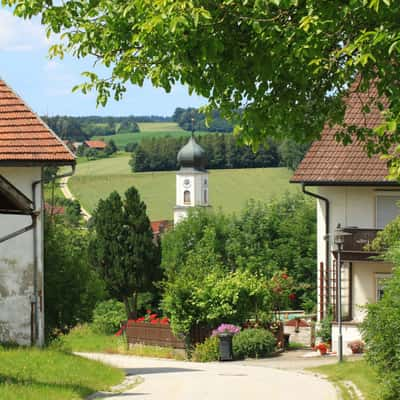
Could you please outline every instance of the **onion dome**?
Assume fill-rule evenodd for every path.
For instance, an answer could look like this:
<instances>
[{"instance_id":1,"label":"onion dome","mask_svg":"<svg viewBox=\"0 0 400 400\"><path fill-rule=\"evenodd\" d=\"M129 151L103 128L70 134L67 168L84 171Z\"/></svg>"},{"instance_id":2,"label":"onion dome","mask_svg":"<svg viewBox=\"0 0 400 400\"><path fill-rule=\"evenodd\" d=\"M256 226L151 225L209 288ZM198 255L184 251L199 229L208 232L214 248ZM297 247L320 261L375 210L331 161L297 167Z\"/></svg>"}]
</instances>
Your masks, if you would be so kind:
<instances>
[{"instance_id":1,"label":"onion dome","mask_svg":"<svg viewBox=\"0 0 400 400\"><path fill-rule=\"evenodd\" d=\"M205 150L197 143L193 135L192 135L188 142L179 151L177 156L177 160L181 168L192 168L200 170L204 170L206 165L207 159Z\"/></svg>"}]
</instances>

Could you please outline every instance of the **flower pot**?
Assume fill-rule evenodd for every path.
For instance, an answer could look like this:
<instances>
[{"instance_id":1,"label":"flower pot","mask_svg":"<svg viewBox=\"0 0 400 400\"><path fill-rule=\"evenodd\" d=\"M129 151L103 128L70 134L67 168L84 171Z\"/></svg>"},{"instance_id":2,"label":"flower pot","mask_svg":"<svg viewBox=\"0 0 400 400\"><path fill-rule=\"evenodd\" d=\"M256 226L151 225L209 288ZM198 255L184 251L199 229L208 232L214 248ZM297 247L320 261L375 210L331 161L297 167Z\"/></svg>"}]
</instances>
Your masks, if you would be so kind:
<instances>
[{"instance_id":1,"label":"flower pot","mask_svg":"<svg viewBox=\"0 0 400 400\"><path fill-rule=\"evenodd\" d=\"M233 335L229 333L222 333L218 335L219 339L219 360L222 361L232 361L233 359L233 352L232 339Z\"/></svg>"}]
</instances>

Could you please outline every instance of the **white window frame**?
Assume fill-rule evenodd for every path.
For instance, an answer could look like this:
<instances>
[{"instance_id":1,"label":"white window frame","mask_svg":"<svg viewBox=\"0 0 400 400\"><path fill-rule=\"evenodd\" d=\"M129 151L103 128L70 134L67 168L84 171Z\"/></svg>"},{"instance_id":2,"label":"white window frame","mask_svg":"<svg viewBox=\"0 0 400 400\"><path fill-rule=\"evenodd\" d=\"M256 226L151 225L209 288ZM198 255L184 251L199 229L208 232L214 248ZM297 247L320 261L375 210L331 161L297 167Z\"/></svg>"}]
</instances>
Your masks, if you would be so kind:
<instances>
[{"instance_id":1,"label":"white window frame","mask_svg":"<svg viewBox=\"0 0 400 400\"><path fill-rule=\"evenodd\" d=\"M400 191L396 190L389 190L387 191L376 191L375 196L375 227L378 229L382 229L382 227L379 227L378 224L378 198L381 197L398 197L400 202Z\"/></svg>"},{"instance_id":2,"label":"white window frame","mask_svg":"<svg viewBox=\"0 0 400 400\"><path fill-rule=\"evenodd\" d=\"M382 280L387 280L392 278L392 273L375 273L375 300L378 301L380 300L380 293L379 289L380 289L379 281Z\"/></svg>"}]
</instances>

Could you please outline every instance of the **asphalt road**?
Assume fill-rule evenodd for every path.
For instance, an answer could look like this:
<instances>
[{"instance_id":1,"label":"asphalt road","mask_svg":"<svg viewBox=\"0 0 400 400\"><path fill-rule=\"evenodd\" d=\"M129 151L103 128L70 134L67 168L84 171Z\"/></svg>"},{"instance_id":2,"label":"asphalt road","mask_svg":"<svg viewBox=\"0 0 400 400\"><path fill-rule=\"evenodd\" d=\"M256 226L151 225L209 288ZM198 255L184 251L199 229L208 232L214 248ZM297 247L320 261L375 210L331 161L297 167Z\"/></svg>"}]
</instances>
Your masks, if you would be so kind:
<instances>
[{"instance_id":1,"label":"asphalt road","mask_svg":"<svg viewBox=\"0 0 400 400\"><path fill-rule=\"evenodd\" d=\"M137 376L143 378L143 382L136 386L121 393L111 394L99 394L98 399L145 400L244 400L248 399L279 400L337 400L336 390L330 383L313 375L291 370L283 370L262 366L245 365L239 362L211 363L196 363L154 359L130 356L81 353L81 355L107 363L125 370L128 376Z\"/></svg>"}]
</instances>

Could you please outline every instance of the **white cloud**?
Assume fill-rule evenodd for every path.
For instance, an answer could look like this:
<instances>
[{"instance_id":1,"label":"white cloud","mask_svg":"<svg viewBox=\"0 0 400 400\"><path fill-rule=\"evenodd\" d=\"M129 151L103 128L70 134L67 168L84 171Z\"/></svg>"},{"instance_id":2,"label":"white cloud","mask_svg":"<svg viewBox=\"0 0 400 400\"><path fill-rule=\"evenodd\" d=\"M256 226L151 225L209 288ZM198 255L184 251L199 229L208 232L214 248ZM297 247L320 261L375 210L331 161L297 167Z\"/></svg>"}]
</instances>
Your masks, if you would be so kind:
<instances>
[{"instance_id":1,"label":"white cloud","mask_svg":"<svg viewBox=\"0 0 400 400\"><path fill-rule=\"evenodd\" d=\"M0 51L7 51L20 52L31 51L48 46L49 42L46 37L45 30L37 20L24 20L12 15L10 11L0 9Z\"/></svg>"}]
</instances>

